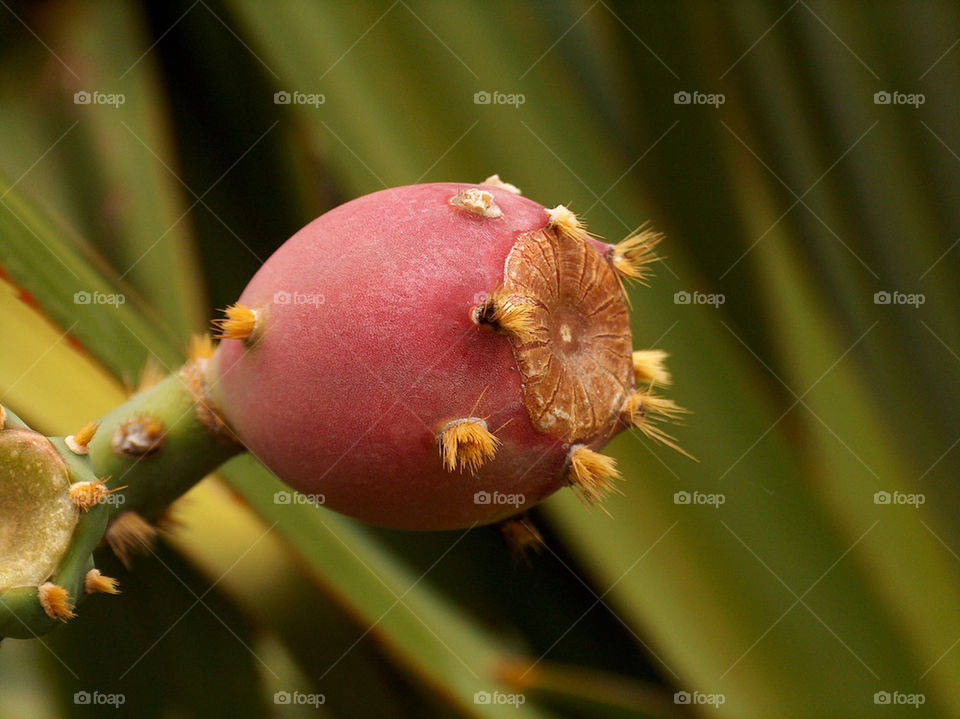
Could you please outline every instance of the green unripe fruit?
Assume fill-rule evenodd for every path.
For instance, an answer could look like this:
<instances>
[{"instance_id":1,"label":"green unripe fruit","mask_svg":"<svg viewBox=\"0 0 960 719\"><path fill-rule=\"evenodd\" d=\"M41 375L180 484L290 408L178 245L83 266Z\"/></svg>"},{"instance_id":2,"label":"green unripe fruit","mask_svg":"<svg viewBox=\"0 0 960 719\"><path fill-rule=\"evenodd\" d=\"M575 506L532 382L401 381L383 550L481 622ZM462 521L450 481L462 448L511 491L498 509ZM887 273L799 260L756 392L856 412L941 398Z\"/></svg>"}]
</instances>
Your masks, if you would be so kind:
<instances>
[{"instance_id":1,"label":"green unripe fruit","mask_svg":"<svg viewBox=\"0 0 960 719\"><path fill-rule=\"evenodd\" d=\"M70 498L70 477L66 463L48 439L39 433L24 429L8 429L0 432L0 590L20 586L36 586L55 573L60 558L66 551L78 521L80 511Z\"/></svg>"}]
</instances>

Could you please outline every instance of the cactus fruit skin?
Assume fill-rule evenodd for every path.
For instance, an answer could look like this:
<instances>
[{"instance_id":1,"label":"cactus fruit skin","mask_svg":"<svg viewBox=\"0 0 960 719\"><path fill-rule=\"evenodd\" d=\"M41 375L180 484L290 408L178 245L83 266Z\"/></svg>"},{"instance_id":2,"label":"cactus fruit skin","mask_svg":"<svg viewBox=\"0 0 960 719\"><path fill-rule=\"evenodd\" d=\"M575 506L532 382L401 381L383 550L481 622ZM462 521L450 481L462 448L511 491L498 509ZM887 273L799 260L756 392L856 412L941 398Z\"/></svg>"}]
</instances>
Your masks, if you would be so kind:
<instances>
[{"instance_id":1,"label":"cactus fruit skin","mask_svg":"<svg viewBox=\"0 0 960 719\"><path fill-rule=\"evenodd\" d=\"M210 388L224 418L249 451L291 486L307 494L322 494L328 507L377 525L410 529L450 529L494 522L526 510L562 486L572 483L571 453L597 450L626 425L622 408L635 389L628 312L613 263L613 247L590 237L564 207L551 210L498 185L435 183L389 189L353 200L314 220L278 249L251 280L238 302L254 314L235 315L208 367ZM445 440L463 442L464 464L454 467ZM616 473L611 464L592 463L610 471L597 481L605 488ZM443 431L469 418L475 426L449 434ZM244 324L255 329L250 333L229 331ZM487 431L496 441L479 442Z\"/></svg>"}]
</instances>

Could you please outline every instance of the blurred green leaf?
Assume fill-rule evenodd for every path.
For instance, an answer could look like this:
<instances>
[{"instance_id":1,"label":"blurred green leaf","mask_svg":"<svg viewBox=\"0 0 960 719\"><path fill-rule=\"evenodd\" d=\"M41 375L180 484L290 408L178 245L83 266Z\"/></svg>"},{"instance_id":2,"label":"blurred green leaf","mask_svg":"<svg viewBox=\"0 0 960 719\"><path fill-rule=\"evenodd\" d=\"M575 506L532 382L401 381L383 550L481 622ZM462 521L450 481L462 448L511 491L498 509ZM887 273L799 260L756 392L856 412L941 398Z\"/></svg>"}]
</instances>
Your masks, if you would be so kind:
<instances>
[{"instance_id":1,"label":"blurred green leaf","mask_svg":"<svg viewBox=\"0 0 960 719\"><path fill-rule=\"evenodd\" d=\"M62 328L50 322L20 299L16 289L7 282L0 281L0 337L16 337L17 352L0 353L0 402L17 408L27 422L63 436L76 430L82 423L102 414L124 399L124 395L115 377L93 358L76 346Z\"/></svg>"},{"instance_id":2,"label":"blurred green leaf","mask_svg":"<svg viewBox=\"0 0 960 719\"><path fill-rule=\"evenodd\" d=\"M262 717L266 711L265 698L258 688L262 660L251 650L252 627L207 579L191 569L182 559L160 543L153 551L152 561L141 561L133 572L127 571L108 551L99 553L96 561L106 575L119 578L123 594L117 597L97 596L83 604L76 619L50 636L48 664L59 669L65 666L59 689L61 709L82 716L103 716L106 707L96 704L76 705L75 692L124 695L123 710L139 717L165 717L178 712L201 716Z\"/></svg>"},{"instance_id":3,"label":"blurred green leaf","mask_svg":"<svg viewBox=\"0 0 960 719\"><path fill-rule=\"evenodd\" d=\"M303 559L314 577L376 633L382 635L391 654L437 690L463 713L478 716L497 716L500 708L473 702L477 691L509 691L494 672L508 657L493 636L471 625L469 620L428 590L419 577L398 566L366 533L355 521L303 504L284 504L275 502L275 492L287 491L285 486L247 454L229 462L219 473L267 520L271 522ZM546 716L532 704L516 708L516 716ZM443 561L446 552L434 561Z\"/></svg>"},{"instance_id":4,"label":"blurred green leaf","mask_svg":"<svg viewBox=\"0 0 960 719\"><path fill-rule=\"evenodd\" d=\"M138 375L151 351L167 366L176 366L181 355L171 337L160 332L150 318L150 312L136 293L87 250L75 237L46 218L0 175L0 264L9 279L26 293L24 297L37 303L51 318L116 375L132 381Z\"/></svg>"},{"instance_id":5,"label":"blurred green leaf","mask_svg":"<svg viewBox=\"0 0 960 719\"><path fill-rule=\"evenodd\" d=\"M149 44L137 6L116 1L97 3L66 0L57 14L45 14L38 29L58 50L59 63L21 62L0 67L5 90L4 107L14 121L0 122L0 136L9 148L22 146L26 150L4 158L4 170L16 176L22 194L53 207L87 237L93 238L98 252L125 281L137 289L164 327L182 344L207 321L204 294L190 231L189 206L203 208L203 202L181 183L154 56L142 52ZM46 85L46 92L37 94L37 84ZM45 137L47 146L36 146L37 139Z\"/></svg>"}]
</instances>

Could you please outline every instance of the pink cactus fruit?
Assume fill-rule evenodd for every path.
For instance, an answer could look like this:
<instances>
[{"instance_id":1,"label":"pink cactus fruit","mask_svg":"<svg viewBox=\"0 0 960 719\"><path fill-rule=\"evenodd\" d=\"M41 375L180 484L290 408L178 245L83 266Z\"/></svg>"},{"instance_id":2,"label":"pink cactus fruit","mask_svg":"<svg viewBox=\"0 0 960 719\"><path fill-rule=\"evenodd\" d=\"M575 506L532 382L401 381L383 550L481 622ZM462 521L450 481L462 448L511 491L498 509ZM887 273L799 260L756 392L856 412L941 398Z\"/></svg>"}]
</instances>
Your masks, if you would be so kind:
<instances>
[{"instance_id":1,"label":"pink cactus fruit","mask_svg":"<svg viewBox=\"0 0 960 719\"><path fill-rule=\"evenodd\" d=\"M398 187L363 196L334 209L304 227L272 255L219 323L221 342L209 365L211 390L226 421L249 450L285 482L305 494L321 495L326 506L376 525L410 529L450 529L494 522L524 511L567 484L589 502L599 501L619 476L613 459L597 452L613 435L630 425L675 447L657 421L674 418L681 409L651 391L669 381L660 351L633 352L623 278L645 279L659 236L646 230L614 246L594 240L566 207L544 208L495 176L480 184L438 183Z\"/></svg>"}]
</instances>

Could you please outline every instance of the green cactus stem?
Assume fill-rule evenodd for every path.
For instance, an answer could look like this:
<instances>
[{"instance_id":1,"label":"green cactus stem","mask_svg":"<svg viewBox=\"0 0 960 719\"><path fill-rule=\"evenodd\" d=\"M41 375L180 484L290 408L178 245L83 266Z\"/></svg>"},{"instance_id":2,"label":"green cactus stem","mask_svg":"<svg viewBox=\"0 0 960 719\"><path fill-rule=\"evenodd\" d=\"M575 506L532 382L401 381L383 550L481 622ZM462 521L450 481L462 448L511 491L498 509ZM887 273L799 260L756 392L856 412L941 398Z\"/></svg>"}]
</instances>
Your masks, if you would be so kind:
<instances>
[{"instance_id":1,"label":"green cactus stem","mask_svg":"<svg viewBox=\"0 0 960 719\"><path fill-rule=\"evenodd\" d=\"M90 443L90 457L99 474L109 477L106 484L119 495L111 507L112 517L133 511L146 520L153 520L178 497L221 464L243 450L219 417L208 397L204 372L205 358L195 358L157 384L139 393L101 419L99 429Z\"/></svg>"}]
</instances>

